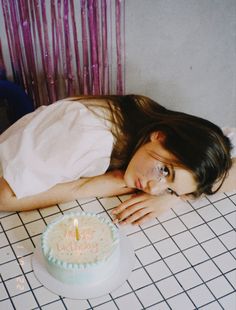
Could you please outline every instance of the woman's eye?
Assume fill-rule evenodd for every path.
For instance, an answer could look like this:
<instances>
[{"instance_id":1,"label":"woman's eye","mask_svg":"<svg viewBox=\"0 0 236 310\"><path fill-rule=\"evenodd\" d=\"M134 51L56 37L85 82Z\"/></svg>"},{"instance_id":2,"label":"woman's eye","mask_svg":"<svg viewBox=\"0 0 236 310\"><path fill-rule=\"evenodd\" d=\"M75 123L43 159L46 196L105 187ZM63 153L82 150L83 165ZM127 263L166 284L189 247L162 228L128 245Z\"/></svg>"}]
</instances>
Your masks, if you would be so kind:
<instances>
[{"instance_id":1,"label":"woman's eye","mask_svg":"<svg viewBox=\"0 0 236 310\"><path fill-rule=\"evenodd\" d=\"M180 196L175 192L175 191L170 188L168 188L167 187L166 192L171 194L172 196L173 194L178 197Z\"/></svg>"},{"instance_id":2,"label":"woman's eye","mask_svg":"<svg viewBox=\"0 0 236 310\"><path fill-rule=\"evenodd\" d=\"M161 167L161 171L163 175L164 176L168 176L170 173L169 168L167 166L163 166Z\"/></svg>"}]
</instances>

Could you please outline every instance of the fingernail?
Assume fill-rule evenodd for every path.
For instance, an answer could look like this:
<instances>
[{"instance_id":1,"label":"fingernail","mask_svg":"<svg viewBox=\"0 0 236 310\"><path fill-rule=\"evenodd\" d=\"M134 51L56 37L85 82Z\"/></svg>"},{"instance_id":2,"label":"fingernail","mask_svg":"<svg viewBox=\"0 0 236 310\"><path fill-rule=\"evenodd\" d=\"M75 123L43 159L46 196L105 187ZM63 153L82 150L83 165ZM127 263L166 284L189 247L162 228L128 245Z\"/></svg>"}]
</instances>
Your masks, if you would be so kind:
<instances>
[{"instance_id":1,"label":"fingernail","mask_svg":"<svg viewBox=\"0 0 236 310\"><path fill-rule=\"evenodd\" d=\"M117 224L119 222L118 219L114 219L113 222L115 224Z\"/></svg>"},{"instance_id":2,"label":"fingernail","mask_svg":"<svg viewBox=\"0 0 236 310\"><path fill-rule=\"evenodd\" d=\"M119 221L119 225L123 226L124 225L127 223L125 221L121 221L120 223Z\"/></svg>"}]
</instances>

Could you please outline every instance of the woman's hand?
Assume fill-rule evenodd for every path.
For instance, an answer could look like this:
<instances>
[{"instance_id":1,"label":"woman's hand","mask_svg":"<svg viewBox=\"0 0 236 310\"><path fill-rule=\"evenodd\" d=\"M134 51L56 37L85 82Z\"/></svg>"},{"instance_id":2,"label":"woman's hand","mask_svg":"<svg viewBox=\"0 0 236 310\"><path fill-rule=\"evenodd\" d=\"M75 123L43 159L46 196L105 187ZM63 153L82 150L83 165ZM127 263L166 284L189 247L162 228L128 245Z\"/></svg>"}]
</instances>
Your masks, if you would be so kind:
<instances>
[{"instance_id":1,"label":"woman's hand","mask_svg":"<svg viewBox=\"0 0 236 310\"><path fill-rule=\"evenodd\" d=\"M117 207L112 210L112 214L115 215L114 223L118 223L121 225L128 224L139 225L152 219L163 213L165 211L173 207L178 203L182 202L182 199L174 195L168 194L170 193L165 193L159 196L155 196L144 193L139 193L131 196L131 198L126 200Z\"/></svg>"}]
</instances>

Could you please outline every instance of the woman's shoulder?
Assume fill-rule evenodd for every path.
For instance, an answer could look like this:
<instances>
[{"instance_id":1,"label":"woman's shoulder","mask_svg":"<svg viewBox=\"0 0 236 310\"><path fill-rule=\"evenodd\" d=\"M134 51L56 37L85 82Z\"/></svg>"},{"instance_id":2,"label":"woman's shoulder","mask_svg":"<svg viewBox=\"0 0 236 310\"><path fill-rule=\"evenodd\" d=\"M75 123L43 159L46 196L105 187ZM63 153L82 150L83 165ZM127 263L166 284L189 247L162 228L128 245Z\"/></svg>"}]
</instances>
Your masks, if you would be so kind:
<instances>
[{"instance_id":1,"label":"woman's shoulder","mask_svg":"<svg viewBox=\"0 0 236 310\"><path fill-rule=\"evenodd\" d=\"M82 104L86 106L91 106L104 107L108 107L109 105L109 100L102 97L92 96L77 96L75 97L68 97L61 100L59 101L64 101L68 103L69 102L74 102Z\"/></svg>"}]
</instances>

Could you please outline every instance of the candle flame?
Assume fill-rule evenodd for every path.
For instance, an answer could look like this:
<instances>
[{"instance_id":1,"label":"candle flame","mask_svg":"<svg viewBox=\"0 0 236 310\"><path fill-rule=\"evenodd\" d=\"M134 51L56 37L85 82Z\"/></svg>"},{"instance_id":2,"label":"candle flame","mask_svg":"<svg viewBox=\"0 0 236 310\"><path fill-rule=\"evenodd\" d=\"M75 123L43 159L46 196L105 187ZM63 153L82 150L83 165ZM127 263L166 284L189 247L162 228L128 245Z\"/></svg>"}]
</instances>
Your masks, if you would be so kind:
<instances>
[{"instance_id":1,"label":"candle flame","mask_svg":"<svg viewBox=\"0 0 236 310\"><path fill-rule=\"evenodd\" d=\"M76 240L78 241L80 237L79 234L78 223L78 219L75 218L74 220L75 234Z\"/></svg>"}]
</instances>

